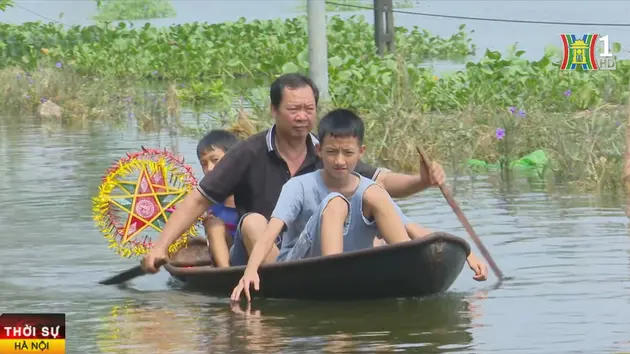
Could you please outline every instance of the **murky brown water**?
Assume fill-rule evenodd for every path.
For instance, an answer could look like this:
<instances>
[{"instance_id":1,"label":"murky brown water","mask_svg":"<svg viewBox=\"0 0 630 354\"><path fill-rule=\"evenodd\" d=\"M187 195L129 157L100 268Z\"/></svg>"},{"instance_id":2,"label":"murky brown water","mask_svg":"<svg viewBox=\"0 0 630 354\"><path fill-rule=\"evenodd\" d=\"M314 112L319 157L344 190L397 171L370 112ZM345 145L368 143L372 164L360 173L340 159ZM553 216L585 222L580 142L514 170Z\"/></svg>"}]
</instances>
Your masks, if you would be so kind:
<instances>
[{"instance_id":1,"label":"murky brown water","mask_svg":"<svg viewBox=\"0 0 630 354\"><path fill-rule=\"evenodd\" d=\"M114 256L92 222L90 198L95 194L104 169L126 152L138 149L140 145L172 148L166 135L143 135L131 129L123 132L94 128L77 133L53 127L42 128L35 123L21 124L0 118L0 250L0 311L62 311L68 313L68 353L170 353L317 352L382 351L477 353L617 353L630 351L630 333L628 221L618 198L568 194L561 188L552 191L518 180L508 187L492 177L457 182L456 195L465 213L505 274L515 278L493 290L494 276L487 283L476 283L466 267L447 294L430 299L333 304L272 300L255 302L251 308L230 308L228 300L188 294L168 288L166 272L136 280L126 289L97 285L97 281L136 263ZM405 211L421 224L468 238L439 192L434 190L400 203ZM177 148L190 162L195 163L194 139L179 138Z\"/></svg>"}]
</instances>

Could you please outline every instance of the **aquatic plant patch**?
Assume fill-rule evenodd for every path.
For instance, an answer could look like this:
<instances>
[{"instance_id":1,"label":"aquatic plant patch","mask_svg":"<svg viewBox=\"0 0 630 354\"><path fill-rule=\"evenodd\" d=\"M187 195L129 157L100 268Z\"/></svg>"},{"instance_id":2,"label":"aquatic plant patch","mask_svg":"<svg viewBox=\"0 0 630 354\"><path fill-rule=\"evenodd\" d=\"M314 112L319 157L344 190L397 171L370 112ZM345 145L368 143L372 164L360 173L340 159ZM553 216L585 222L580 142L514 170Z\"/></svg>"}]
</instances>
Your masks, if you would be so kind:
<instances>
[{"instance_id":1,"label":"aquatic plant patch","mask_svg":"<svg viewBox=\"0 0 630 354\"><path fill-rule=\"evenodd\" d=\"M20 25L0 24L0 38L3 44L0 50L1 65L5 67L18 66L33 69L44 56L40 51L43 47L49 50L47 56L65 63L72 61L76 70L86 74L159 79L196 80L208 83L217 79L232 79L240 77L248 77L259 81L267 79L290 67L304 68L308 60L307 47L308 40L306 16L296 18L247 22L243 19L219 24L191 23L166 27L156 27L146 24L140 28L131 28L125 23L119 23L115 26L102 23L94 26L65 28L57 24L27 23ZM418 28L411 29L398 28L397 43L398 52L417 65L428 59L463 58L476 50L461 26L459 31L449 38L438 37ZM344 20L337 16L332 16L328 24L329 55L339 59L352 58L359 61L370 62L378 58L374 49L372 26L361 16Z\"/></svg>"},{"instance_id":2,"label":"aquatic plant patch","mask_svg":"<svg viewBox=\"0 0 630 354\"><path fill-rule=\"evenodd\" d=\"M450 38L440 38L420 29L397 29L397 52L380 57L375 54L372 27L360 16L347 20L332 16L328 25L330 101L322 105L353 108L367 118L370 159L398 170L413 170L417 164L415 144L420 143L433 155L454 168L471 159L507 169L529 153L542 150L549 159L543 172L551 171L555 176L602 187L619 185L615 171L620 167L620 145L625 139L622 130L628 116L623 107L629 100L630 62L618 60L616 71L559 71L560 58L551 49L539 60L523 60L524 52L512 46L505 55L495 51L486 51L480 61L466 63L465 69L437 76L431 68L419 66L429 59L462 60L475 50L463 27ZM130 28L125 24L67 28L52 24L30 23L17 26L0 23L0 55L8 80L0 93L11 108L29 114L43 97L71 97L88 109L108 111L103 117L114 122L132 120L147 130L172 124L180 102L206 108L226 124L234 116L234 102L241 99L249 103L261 128L268 124L268 83L283 72L308 72L307 32L305 17L295 19L208 24L194 23L161 28L146 25L140 28ZM34 89L16 78L15 70L44 76L34 81L60 82ZM153 96L129 83L169 86L168 93ZM64 108L71 104L59 103Z\"/></svg>"}]
</instances>

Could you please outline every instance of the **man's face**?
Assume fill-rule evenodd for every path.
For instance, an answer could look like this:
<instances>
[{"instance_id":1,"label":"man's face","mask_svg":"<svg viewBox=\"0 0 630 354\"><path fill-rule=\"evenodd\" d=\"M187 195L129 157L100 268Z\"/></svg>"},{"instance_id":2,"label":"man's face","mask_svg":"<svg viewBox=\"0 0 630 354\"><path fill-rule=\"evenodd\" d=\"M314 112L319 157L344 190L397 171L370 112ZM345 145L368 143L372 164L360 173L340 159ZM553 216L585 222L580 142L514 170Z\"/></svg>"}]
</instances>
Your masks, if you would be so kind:
<instances>
[{"instance_id":1,"label":"man's face","mask_svg":"<svg viewBox=\"0 0 630 354\"><path fill-rule=\"evenodd\" d=\"M213 170L216 165L221 158L226 154L222 149L218 148L210 148L205 150L201 156L200 161L204 175Z\"/></svg>"},{"instance_id":2,"label":"man's face","mask_svg":"<svg viewBox=\"0 0 630 354\"><path fill-rule=\"evenodd\" d=\"M305 139L315 124L317 115L314 93L311 87L307 85L303 87L291 89L286 87L283 92L282 100L277 108L272 106L272 112L275 118L277 129L284 135L293 138L303 138Z\"/></svg>"},{"instance_id":3,"label":"man's face","mask_svg":"<svg viewBox=\"0 0 630 354\"><path fill-rule=\"evenodd\" d=\"M342 179L347 177L355 168L362 156L365 150L365 146L361 146L357 137L337 137L325 136L321 144L317 146L317 151L322 161L324 171L330 176L336 179Z\"/></svg>"}]
</instances>

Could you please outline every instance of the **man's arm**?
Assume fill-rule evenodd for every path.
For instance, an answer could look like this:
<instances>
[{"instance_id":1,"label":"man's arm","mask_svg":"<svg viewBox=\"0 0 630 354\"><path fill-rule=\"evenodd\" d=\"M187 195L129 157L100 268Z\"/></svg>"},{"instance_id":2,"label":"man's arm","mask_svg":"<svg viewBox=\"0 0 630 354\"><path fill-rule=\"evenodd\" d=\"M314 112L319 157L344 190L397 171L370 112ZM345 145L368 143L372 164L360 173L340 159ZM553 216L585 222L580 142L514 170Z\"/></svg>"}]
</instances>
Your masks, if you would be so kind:
<instances>
[{"instance_id":1,"label":"man's arm","mask_svg":"<svg viewBox=\"0 0 630 354\"><path fill-rule=\"evenodd\" d=\"M360 160L355 169L355 171L365 177L373 180L384 188L392 198L400 198L409 196L428 188L430 185L428 178L423 178L419 175L410 175L395 173L383 168L376 168Z\"/></svg>"},{"instance_id":2,"label":"man's arm","mask_svg":"<svg viewBox=\"0 0 630 354\"><path fill-rule=\"evenodd\" d=\"M392 172L388 170L382 170L378 175L375 181L379 184L394 198L404 198L424 190L430 187L429 180L421 177L420 175L410 175Z\"/></svg>"},{"instance_id":3,"label":"man's arm","mask_svg":"<svg viewBox=\"0 0 630 354\"><path fill-rule=\"evenodd\" d=\"M198 191L212 204L223 203L229 196L234 194L236 187L243 179L254 157L255 153L252 149L242 142L239 142L227 152L221 160L216 165L212 171L204 176L197 187Z\"/></svg>"},{"instance_id":4,"label":"man's arm","mask_svg":"<svg viewBox=\"0 0 630 354\"><path fill-rule=\"evenodd\" d=\"M208 209L211 204L223 202L228 196L232 195L235 188L241 180L250 163L253 154L243 144L238 144L231 149L226 154L217 164L211 173L206 174L200 182L196 189L192 190L181 203L177 204L175 210L167 222L162 231L159 239L156 243L156 247L165 250L181 235Z\"/></svg>"},{"instance_id":5,"label":"man's arm","mask_svg":"<svg viewBox=\"0 0 630 354\"><path fill-rule=\"evenodd\" d=\"M294 221L301 210L304 195L302 186L297 179L290 179L283 187L272 215L269 223L261 238L257 240L253 248L248 262L246 271L257 272L259 267L272 249L276 239L285 227L290 225Z\"/></svg>"},{"instance_id":6,"label":"man's arm","mask_svg":"<svg viewBox=\"0 0 630 354\"><path fill-rule=\"evenodd\" d=\"M191 226L195 223L195 222L207 209L210 205L210 202L196 189L194 189L186 196L182 202L178 204L173 213L166 223L155 246L156 249L167 250L170 245Z\"/></svg>"}]
</instances>

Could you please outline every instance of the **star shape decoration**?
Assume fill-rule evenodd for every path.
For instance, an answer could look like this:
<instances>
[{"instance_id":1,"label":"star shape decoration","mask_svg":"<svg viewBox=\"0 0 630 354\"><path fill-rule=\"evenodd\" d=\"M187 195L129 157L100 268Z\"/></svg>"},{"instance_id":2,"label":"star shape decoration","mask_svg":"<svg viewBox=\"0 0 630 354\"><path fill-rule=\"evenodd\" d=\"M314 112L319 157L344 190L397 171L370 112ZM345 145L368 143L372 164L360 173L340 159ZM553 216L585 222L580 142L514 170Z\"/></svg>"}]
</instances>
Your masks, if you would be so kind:
<instances>
[{"instance_id":1,"label":"star shape decoration","mask_svg":"<svg viewBox=\"0 0 630 354\"><path fill-rule=\"evenodd\" d=\"M173 209L173 206L181 200L187 192L181 188L176 188L170 187L166 181L167 176L165 171L161 168L151 174L145 165L143 166L136 181L124 180L117 181L118 188L123 194L119 195L113 194L109 196L108 201L127 213L127 219L119 230L121 238L121 246L123 246L147 228L152 228L160 232L167 221Z\"/></svg>"},{"instance_id":2,"label":"star shape decoration","mask_svg":"<svg viewBox=\"0 0 630 354\"><path fill-rule=\"evenodd\" d=\"M153 238L149 231L154 230L160 232L179 202L197 185L191 166L186 164L183 157L174 155L165 149L155 149L142 147L141 151L128 153L106 169L97 195L92 198L92 209L96 226L108 241L110 249L124 258L146 254L153 246ZM195 223L170 245L168 251L171 255L180 249L186 247L188 239L197 236L198 223ZM141 232L143 237L137 237Z\"/></svg>"}]
</instances>

